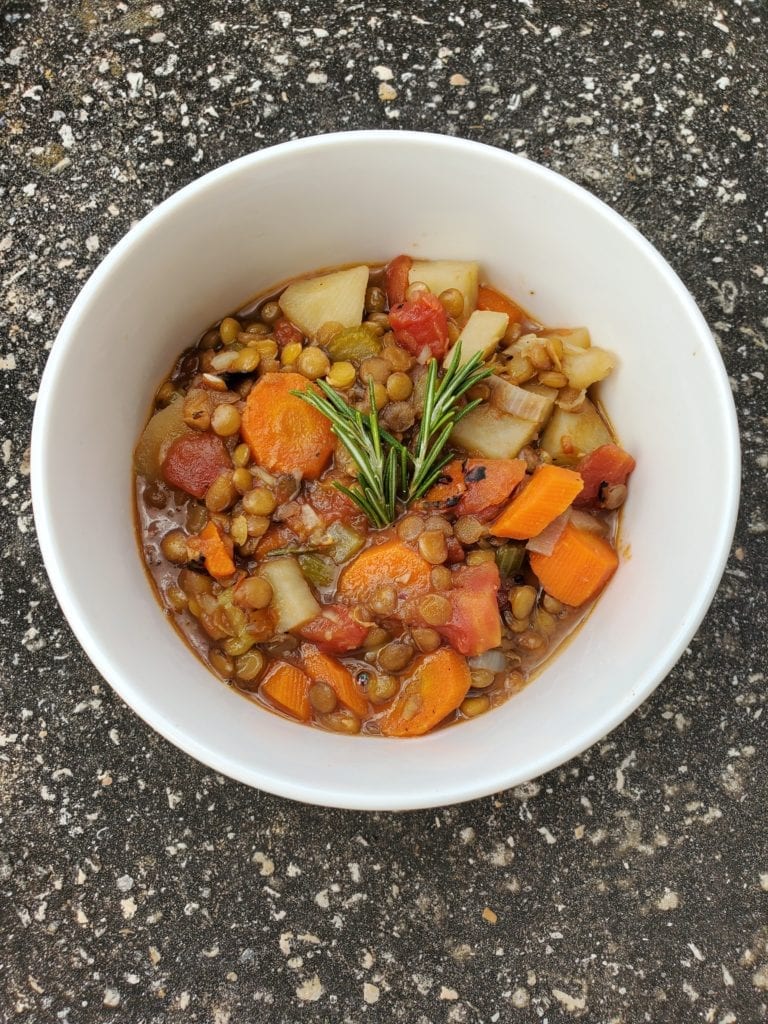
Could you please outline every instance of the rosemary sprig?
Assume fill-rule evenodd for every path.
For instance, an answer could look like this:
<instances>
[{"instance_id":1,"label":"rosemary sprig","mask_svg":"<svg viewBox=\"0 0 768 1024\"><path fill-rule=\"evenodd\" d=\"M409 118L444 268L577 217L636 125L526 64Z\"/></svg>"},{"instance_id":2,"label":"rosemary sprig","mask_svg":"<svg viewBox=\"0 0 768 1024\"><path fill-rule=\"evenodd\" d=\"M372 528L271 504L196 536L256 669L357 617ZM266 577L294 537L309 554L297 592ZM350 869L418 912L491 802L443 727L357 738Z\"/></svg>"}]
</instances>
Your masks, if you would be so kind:
<instances>
[{"instance_id":1,"label":"rosemary sprig","mask_svg":"<svg viewBox=\"0 0 768 1024\"><path fill-rule=\"evenodd\" d=\"M369 397L371 412L366 414L350 406L325 381L316 381L325 398L310 390L292 393L317 409L330 420L333 433L341 440L358 469L358 488L352 489L336 482L334 486L357 504L375 526L382 527L393 521L395 516L398 485L397 474L398 459L397 448L403 447L396 439L381 429L375 402L373 380L369 380ZM385 454L382 441L387 445L388 450Z\"/></svg>"},{"instance_id":2,"label":"rosemary sprig","mask_svg":"<svg viewBox=\"0 0 768 1024\"><path fill-rule=\"evenodd\" d=\"M334 486L349 497L366 515L374 526L381 527L395 521L398 497L407 505L424 495L437 479L452 455L446 446L452 428L481 401L477 399L460 406L459 401L465 393L493 372L484 366L482 354L478 353L461 366L461 344L457 343L448 366L440 379L437 359L430 359L420 426L414 453L381 427L375 403L373 381L369 381L370 413L364 413L350 406L324 381L317 381L323 396L312 390L291 392L323 413L331 421L331 429L347 450L358 469L357 487L351 489L335 481Z\"/></svg>"},{"instance_id":3,"label":"rosemary sprig","mask_svg":"<svg viewBox=\"0 0 768 1024\"><path fill-rule=\"evenodd\" d=\"M422 414L413 463L413 471L406 499L409 503L424 495L439 476L442 469L452 456L444 447L455 425L480 403L482 399L476 399L459 408L458 401L469 390L492 373L491 368L483 366L483 354L479 352L461 366L461 342L456 345L449 364L438 384L438 367L435 359L430 360Z\"/></svg>"}]
</instances>

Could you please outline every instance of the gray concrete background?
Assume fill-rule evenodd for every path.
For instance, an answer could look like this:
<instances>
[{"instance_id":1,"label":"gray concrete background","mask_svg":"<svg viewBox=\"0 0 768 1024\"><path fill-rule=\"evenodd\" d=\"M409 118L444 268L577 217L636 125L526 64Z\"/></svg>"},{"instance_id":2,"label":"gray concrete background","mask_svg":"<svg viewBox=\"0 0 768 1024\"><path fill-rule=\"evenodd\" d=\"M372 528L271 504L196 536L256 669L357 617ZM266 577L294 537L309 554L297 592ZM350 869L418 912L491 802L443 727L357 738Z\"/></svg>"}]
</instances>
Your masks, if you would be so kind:
<instances>
[{"instance_id":1,"label":"gray concrete background","mask_svg":"<svg viewBox=\"0 0 768 1024\"><path fill-rule=\"evenodd\" d=\"M2 543L0 765L0 1019L29 1022L414 1022L693 1022L753 1024L766 1018L768 994L768 873L766 751L766 368L766 14L761 2L553 2L371 4L164 3L5 0L0 21L2 188L0 336ZM60 322L83 282L131 223L185 183L239 154L303 134L361 127L415 128L461 135L529 156L583 184L634 222L667 257L693 292L722 347L742 425L745 489L734 548L713 608L676 670L630 720L583 756L529 785L463 806L415 814L362 814L315 809L283 801L217 777L162 741L116 698L83 656L55 603L37 550L29 496L29 431L40 373ZM385 217L390 196L372 196Z\"/></svg>"}]
</instances>

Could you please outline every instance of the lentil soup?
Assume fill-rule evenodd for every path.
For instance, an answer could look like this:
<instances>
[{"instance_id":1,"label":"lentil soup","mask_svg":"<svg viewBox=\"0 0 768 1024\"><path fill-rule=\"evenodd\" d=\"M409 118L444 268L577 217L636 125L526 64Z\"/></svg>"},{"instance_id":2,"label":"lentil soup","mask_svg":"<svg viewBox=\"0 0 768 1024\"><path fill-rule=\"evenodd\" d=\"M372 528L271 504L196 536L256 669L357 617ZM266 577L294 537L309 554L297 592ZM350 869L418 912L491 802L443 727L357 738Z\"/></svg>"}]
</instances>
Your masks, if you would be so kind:
<instances>
[{"instance_id":1,"label":"lentil soup","mask_svg":"<svg viewBox=\"0 0 768 1024\"><path fill-rule=\"evenodd\" d=\"M385 266L354 266L298 279L226 316L183 351L156 393L151 415L135 451L135 495L140 549L160 602L185 641L219 678L267 708L299 721L337 732L409 737L485 713L521 689L586 615L617 567L616 523L635 461L619 447L594 395L594 387L615 368L612 354L592 344L587 328L546 328L504 293L482 283L478 263L455 261L416 261L401 255Z\"/></svg>"}]
</instances>

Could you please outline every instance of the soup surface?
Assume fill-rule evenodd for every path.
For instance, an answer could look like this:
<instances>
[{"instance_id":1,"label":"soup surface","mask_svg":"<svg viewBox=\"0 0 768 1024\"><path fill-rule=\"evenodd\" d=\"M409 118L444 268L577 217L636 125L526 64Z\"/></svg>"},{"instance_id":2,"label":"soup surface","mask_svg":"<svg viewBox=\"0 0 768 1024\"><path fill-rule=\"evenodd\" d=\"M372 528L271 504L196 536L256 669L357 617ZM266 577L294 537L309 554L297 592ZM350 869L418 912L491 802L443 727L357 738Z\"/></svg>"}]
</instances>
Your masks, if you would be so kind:
<instances>
[{"instance_id":1,"label":"soup surface","mask_svg":"<svg viewBox=\"0 0 768 1024\"><path fill-rule=\"evenodd\" d=\"M635 461L618 446L593 390L615 367L612 354L592 344L587 328L546 328L507 295L483 283L477 262L417 261L401 255L385 266L353 266L295 280L223 318L182 351L154 398L152 413L134 454L138 542L159 600L183 638L217 676L272 711L333 732L413 736L486 712L518 691L582 620L616 569L616 520Z\"/></svg>"}]
</instances>

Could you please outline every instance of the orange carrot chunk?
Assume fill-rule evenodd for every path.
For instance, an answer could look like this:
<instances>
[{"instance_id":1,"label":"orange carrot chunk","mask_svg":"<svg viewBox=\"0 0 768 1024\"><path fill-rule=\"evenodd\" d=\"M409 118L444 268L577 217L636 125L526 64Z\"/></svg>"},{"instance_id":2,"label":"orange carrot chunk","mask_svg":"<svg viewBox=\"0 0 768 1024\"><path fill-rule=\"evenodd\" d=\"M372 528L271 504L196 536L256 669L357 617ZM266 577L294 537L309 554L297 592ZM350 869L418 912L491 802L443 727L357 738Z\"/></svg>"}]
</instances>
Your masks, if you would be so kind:
<instances>
[{"instance_id":1,"label":"orange carrot chunk","mask_svg":"<svg viewBox=\"0 0 768 1024\"><path fill-rule=\"evenodd\" d=\"M324 415L290 392L294 390L304 391L317 388L300 373L265 373L249 393L242 417L241 432L258 464L272 472L289 473L298 469L306 479L315 479L320 476L332 454L334 442L329 421Z\"/></svg>"},{"instance_id":2,"label":"orange carrot chunk","mask_svg":"<svg viewBox=\"0 0 768 1024\"><path fill-rule=\"evenodd\" d=\"M526 464L523 460L487 459L467 459L465 465L465 480L468 492L460 498L457 508L457 515L476 515L505 501L525 476Z\"/></svg>"},{"instance_id":3,"label":"orange carrot chunk","mask_svg":"<svg viewBox=\"0 0 768 1024\"><path fill-rule=\"evenodd\" d=\"M532 552L529 557L531 568L546 592L563 603L572 606L579 606L593 599L611 578L618 565L618 558L615 550L605 539L594 533L577 528L568 523L549 557Z\"/></svg>"},{"instance_id":4,"label":"orange carrot chunk","mask_svg":"<svg viewBox=\"0 0 768 1024\"><path fill-rule=\"evenodd\" d=\"M471 682L470 672L466 659L449 648L442 648L419 659L398 696L381 723L381 731L384 735L405 737L422 735L430 730L459 707L469 689Z\"/></svg>"},{"instance_id":5,"label":"orange carrot chunk","mask_svg":"<svg viewBox=\"0 0 768 1024\"><path fill-rule=\"evenodd\" d=\"M456 506L467 489L464 477L464 465L463 460L457 459L451 461L443 467L436 483L427 491L421 504L425 508L436 508L449 509Z\"/></svg>"},{"instance_id":6,"label":"orange carrot chunk","mask_svg":"<svg viewBox=\"0 0 768 1024\"><path fill-rule=\"evenodd\" d=\"M478 292L477 309L506 313L509 318L509 325L521 322L526 316L525 312L519 305L497 290L488 286L481 286Z\"/></svg>"},{"instance_id":7,"label":"orange carrot chunk","mask_svg":"<svg viewBox=\"0 0 768 1024\"><path fill-rule=\"evenodd\" d=\"M233 549L233 543L230 537L223 533L215 523L209 522L204 528L199 535L191 537L188 542L188 550L193 557L202 557L207 571L212 576L218 579L230 576L235 572L236 567L232 557Z\"/></svg>"},{"instance_id":8,"label":"orange carrot chunk","mask_svg":"<svg viewBox=\"0 0 768 1024\"><path fill-rule=\"evenodd\" d=\"M536 536L568 508L585 485L580 475L571 470L551 465L542 465L535 471L530 481L512 501L490 528L490 532L496 536L522 540Z\"/></svg>"},{"instance_id":9,"label":"orange carrot chunk","mask_svg":"<svg viewBox=\"0 0 768 1024\"><path fill-rule=\"evenodd\" d=\"M378 589L384 586L394 586L398 593L410 597L422 595L430 589L431 565L414 550L398 540L394 539L365 549L343 571L338 582L338 593L341 597L364 603L371 599Z\"/></svg>"},{"instance_id":10,"label":"orange carrot chunk","mask_svg":"<svg viewBox=\"0 0 768 1024\"><path fill-rule=\"evenodd\" d=\"M261 693L282 710L305 722L311 718L311 707L308 694L310 679L304 672L287 662L277 661L272 664L260 688Z\"/></svg>"},{"instance_id":11,"label":"orange carrot chunk","mask_svg":"<svg viewBox=\"0 0 768 1024\"><path fill-rule=\"evenodd\" d=\"M337 659L323 653L311 644L303 644L300 650L301 661L306 672L313 681L323 681L330 685L334 691L338 700L361 718L367 717L368 703L358 688L352 675Z\"/></svg>"}]
</instances>

